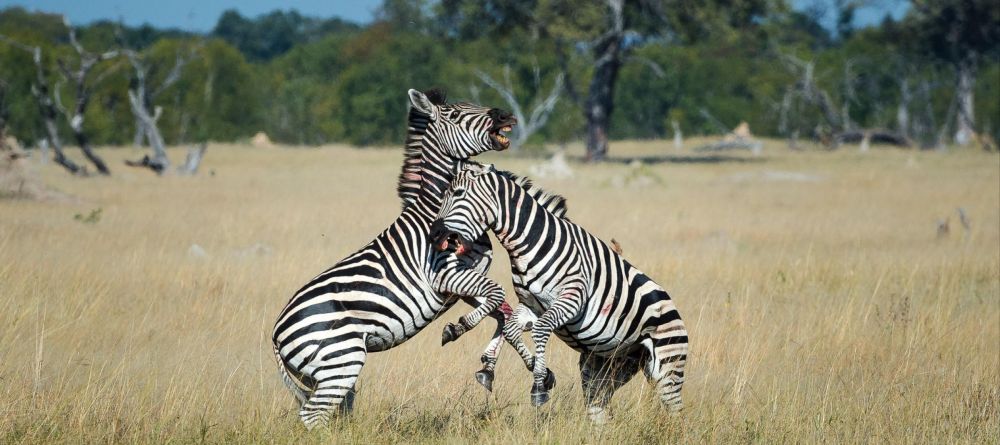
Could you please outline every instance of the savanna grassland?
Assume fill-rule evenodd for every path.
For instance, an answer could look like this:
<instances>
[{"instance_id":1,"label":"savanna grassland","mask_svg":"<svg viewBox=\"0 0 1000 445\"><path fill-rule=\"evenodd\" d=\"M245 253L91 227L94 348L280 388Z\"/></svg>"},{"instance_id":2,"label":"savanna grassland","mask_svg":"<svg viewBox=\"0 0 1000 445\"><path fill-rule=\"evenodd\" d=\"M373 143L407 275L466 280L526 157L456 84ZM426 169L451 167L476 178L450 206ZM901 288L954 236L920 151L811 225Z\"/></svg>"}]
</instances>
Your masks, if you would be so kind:
<instances>
[{"instance_id":1,"label":"savanna grassland","mask_svg":"<svg viewBox=\"0 0 1000 445\"><path fill-rule=\"evenodd\" d=\"M970 149L943 153L887 150L796 153L770 143L761 156L701 157L684 151L670 162L572 164L573 178L536 180L569 198L569 217L605 239L619 240L627 258L669 290L687 323L691 341L683 416L666 416L640 374L614 397L612 423L594 428L585 419L575 353L555 339L549 361L558 378L553 401L537 410L529 406L529 375L509 347L503 353L492 397L471 378L493 326L487 326L442 349L440 329L468 308L460 304L412 340L391 351L371 355L361 377L355 414L320 431L306 432L299 423L293 398L280 384L269 341L272 322L293 291L316 274L367 242L399 214L394 182L402 156L398 150L360 150L340 146L306 149L211 145L199 177L161 177L121 166L121 159L138 157L133 149L102 149L116 173L110 178L74 179L51 165L37 167L46 184L76 198L58 202L0 200L0 443L678 443L764 442L803 443L1000 443L1000 157ZM615 156L675 154L666 142L613 143ZM540 161L503 153L482 158L524 175ZM491 275L509 286L509 270L501 250ZM949 233L938 236L938 221L948 218ZM971 223L967 231L958 218L963 207Z\"/></svg>"}]
</instances>

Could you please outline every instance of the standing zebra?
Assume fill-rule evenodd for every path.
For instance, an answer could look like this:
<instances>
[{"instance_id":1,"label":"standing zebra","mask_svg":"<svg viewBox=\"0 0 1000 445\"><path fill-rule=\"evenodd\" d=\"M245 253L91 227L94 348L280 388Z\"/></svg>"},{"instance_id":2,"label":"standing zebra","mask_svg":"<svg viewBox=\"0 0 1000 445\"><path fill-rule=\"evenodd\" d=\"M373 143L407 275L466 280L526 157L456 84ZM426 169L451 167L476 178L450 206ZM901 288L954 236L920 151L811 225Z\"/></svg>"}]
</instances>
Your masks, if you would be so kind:
<instances>
[{"instance_id":1,"label":"standing zebra","mask_svg":"<svg viewBox=\"0 0 1000 445\"><path fill-rule=\"evenodd\" d=\"M590 416L596 423L606 420L605 408L614 392L641 369L656 387L662 402L674 413L682 408L681 390L688 347L687 331L673 302L664 290L599 239L565 218L564 198L541 191L525 179L470 162L458 173L445 196L431 237L438 249L453 243L464 245L478 238L488 229L493 231L510 256L514 287L521 305L510 323L529 328L536 347L531 398L534 405L539 406L547 401L545 354L548 339L553 332L580 353L581 378ZM505 331L520 332L521 326L509 327ZM553 212L549 209L562 207L561 211Z\"/></svg>"},{"instance_id":2,"label":"standing zebra","mask_svg":"<svg viewBox=\"0 0 1000 445\"><path fill-rule=\"evenodd\" d=\"M457 297L477 307L465 320L471 328L488 314L502 323L511 309L503 303L503 290L498 284L484 277L492 258L491 244L486 233L469 244L462 258L430 249L428 234L459 160L490 150L504 150L510 145L505 134L515 122L509 112L467 104L446 104L442 93L409 90L410 107L404 162L397 189L405 207L397 220L367 245L317 276L295 293L280 314L273 330L272 341L283 379L301 404L300 418L308 428L327 422L335 410L349 411L353 402L355 383L369 353L387 350L409 339L454 304ZM489 388L481 374L487 373L489 382L499 349L502 326L498 326L497 332L483 356L486 367L476 377Z\"/></svg>"}]
</instances>

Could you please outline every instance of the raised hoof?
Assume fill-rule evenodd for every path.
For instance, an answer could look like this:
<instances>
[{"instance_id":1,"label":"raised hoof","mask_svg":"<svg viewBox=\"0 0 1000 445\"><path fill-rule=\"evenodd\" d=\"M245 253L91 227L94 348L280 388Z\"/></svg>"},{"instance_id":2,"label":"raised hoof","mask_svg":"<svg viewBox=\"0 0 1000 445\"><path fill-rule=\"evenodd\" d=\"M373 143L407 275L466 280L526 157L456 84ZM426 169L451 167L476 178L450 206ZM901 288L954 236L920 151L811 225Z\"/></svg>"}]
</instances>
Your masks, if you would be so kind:
<instances>
[{"instance_id":1,"label":"raised hoof","mask_svg":"<svg viewBox=\"0 0 1000 445\"><path fill-rule=\"evenodd\" d=\"M531 395L531 402L534 407L539 407L541 406L550 400L550 396L548 391L538 392L533 391Z\"/></svg>"},{"instance_id":2,"label":"raised hoof","mask_svg":"<svg viewBox=\"0 0 1000 445\"><path fill-rule=\"evenodd\" d=\"M491 393L493 390L494 372L487 370L481 370L475 373L475 380Z\"/></svg>"},{"instance_id":3,"label":"raised hoof","mask_svg":"<svg viewBox=\"0 0 1000 445\"><path fill-rule=\"evenodd\" d=\"M452 323L448 323L443 329L442 338L442 346L443 346L457 339L461 335L460 326Z\"/></svg>"},{"instance_id":4,"label":"raised hoof","mask_svg":"<svg viewBox=\"0 0 1000 445\"><path fill-rule=\"evenodd\" d=\"M544 381L544 387L546 392L554 388L556 384L556 379L553 371L547 368L547 373L546 377Z\"/></svg>"}]
</instances>

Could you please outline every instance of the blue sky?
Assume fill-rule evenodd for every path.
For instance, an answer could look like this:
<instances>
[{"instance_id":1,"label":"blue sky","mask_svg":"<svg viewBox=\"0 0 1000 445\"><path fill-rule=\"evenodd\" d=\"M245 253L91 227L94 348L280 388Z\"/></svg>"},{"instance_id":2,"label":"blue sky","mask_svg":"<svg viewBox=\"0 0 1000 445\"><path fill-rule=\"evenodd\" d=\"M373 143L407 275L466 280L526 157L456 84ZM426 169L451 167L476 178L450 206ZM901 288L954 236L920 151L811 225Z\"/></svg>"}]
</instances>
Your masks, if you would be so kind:
<instances>
[{"instance_id":1,"label":"blue sky","mask_svg":"<svg viewBox=\"0 0 1000 445\"><path fill-rule=\"evenodd\" d=\"M125 24L134 26L148 23L158 27L168 27L205 32L212 29L222 12L228 9L236 9L246 16L254 17L278 9L295 9L305 15L323 17L337 16L356 22L371 22L376 7L381 4L381 0L294 0L290 1L252 0L235 1L229 0L166 0L154 1L132 0L0 0L0 8L17 5L32 10L64 13L73 23L82 24L101 19L124 19Z\"/></svg>"},{"instance_id":2,"label":"blue sky","mask_svg":"<svg viewBox=\"0 0 1000 445\"><path fill-rule=\"evenodd\" d=\"M294 0L290 1L248 0L237 2L230 0L163 0L154 2L131 0L0 0L0 8L17 5L32 10L65 13L73 23L82 24L101 19L124 19L125 23L132 26L148 23L158 27L170 27L203 32L211 30L224 9L236 8L244 15L252 17L277 9L295 9L306 15L322 17L338 16L352 21L364 23L372 20L373 14L382 0ZM861 25L877 24L887 12L898 18L909 8L909 2L896 0L870 0L868 6L858 11L856 23ZM832 4L832 0L791 0L792 5L798 9ZM831 29L836 19L830 7L830 12L824 19L824 25Z\"/></svg>"}]
</instances>

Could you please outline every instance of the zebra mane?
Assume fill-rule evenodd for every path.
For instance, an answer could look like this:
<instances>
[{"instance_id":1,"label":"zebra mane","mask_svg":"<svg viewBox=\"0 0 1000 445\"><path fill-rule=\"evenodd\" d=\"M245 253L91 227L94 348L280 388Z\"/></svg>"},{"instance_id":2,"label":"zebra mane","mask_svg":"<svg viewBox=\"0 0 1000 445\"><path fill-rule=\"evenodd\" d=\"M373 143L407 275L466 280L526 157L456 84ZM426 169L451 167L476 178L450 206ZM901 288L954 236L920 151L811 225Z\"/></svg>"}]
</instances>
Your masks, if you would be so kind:
<instances>
[{"instance_id":1,"label":"zebra mane","mask_svg":"<svg viewBox=\"0 0 1000 445\"><path fill-rule=\"evenodd\" d=\"M402 205L404 209L410 205L415 203L421 187L423 169L422 162L422 149L421 140L430 122L428 116L411 108L409 112L407 137L404 147L404 159L401 172L398 178L397 191L399 197L402 201Z\"/></svg>"},{"instance_id":2,"label":"zebra mane","mask_svg":"<svg viewBox=\"0 0 1000 445\"><path fill-rule=\"evenodd\" d=\"M404 159L397 185L397 192L404 209L417 201L422 186L423 172L422 157L423 147L421 142L430 123L430 117L414 108L409 106L408 117L408 128L404 148ZM424 92L433 105L446 105L446 94L442 89L433 88Z\"/></svg>"},{"instance_id":3,"label":"zebra mane","mask_svg":"<svg viewBox=\"0 0 1000 445\"><path fill-rule=\"evenodd\" d=\"M520 176L508 171L496 170L496 173L510 180L519 186L540 205L548 211L559 218L569 220L566 216L567 210L567 206L566 199L560 195L548 192L534 184L529 178Z\"/></svg>"}]
</instances>

